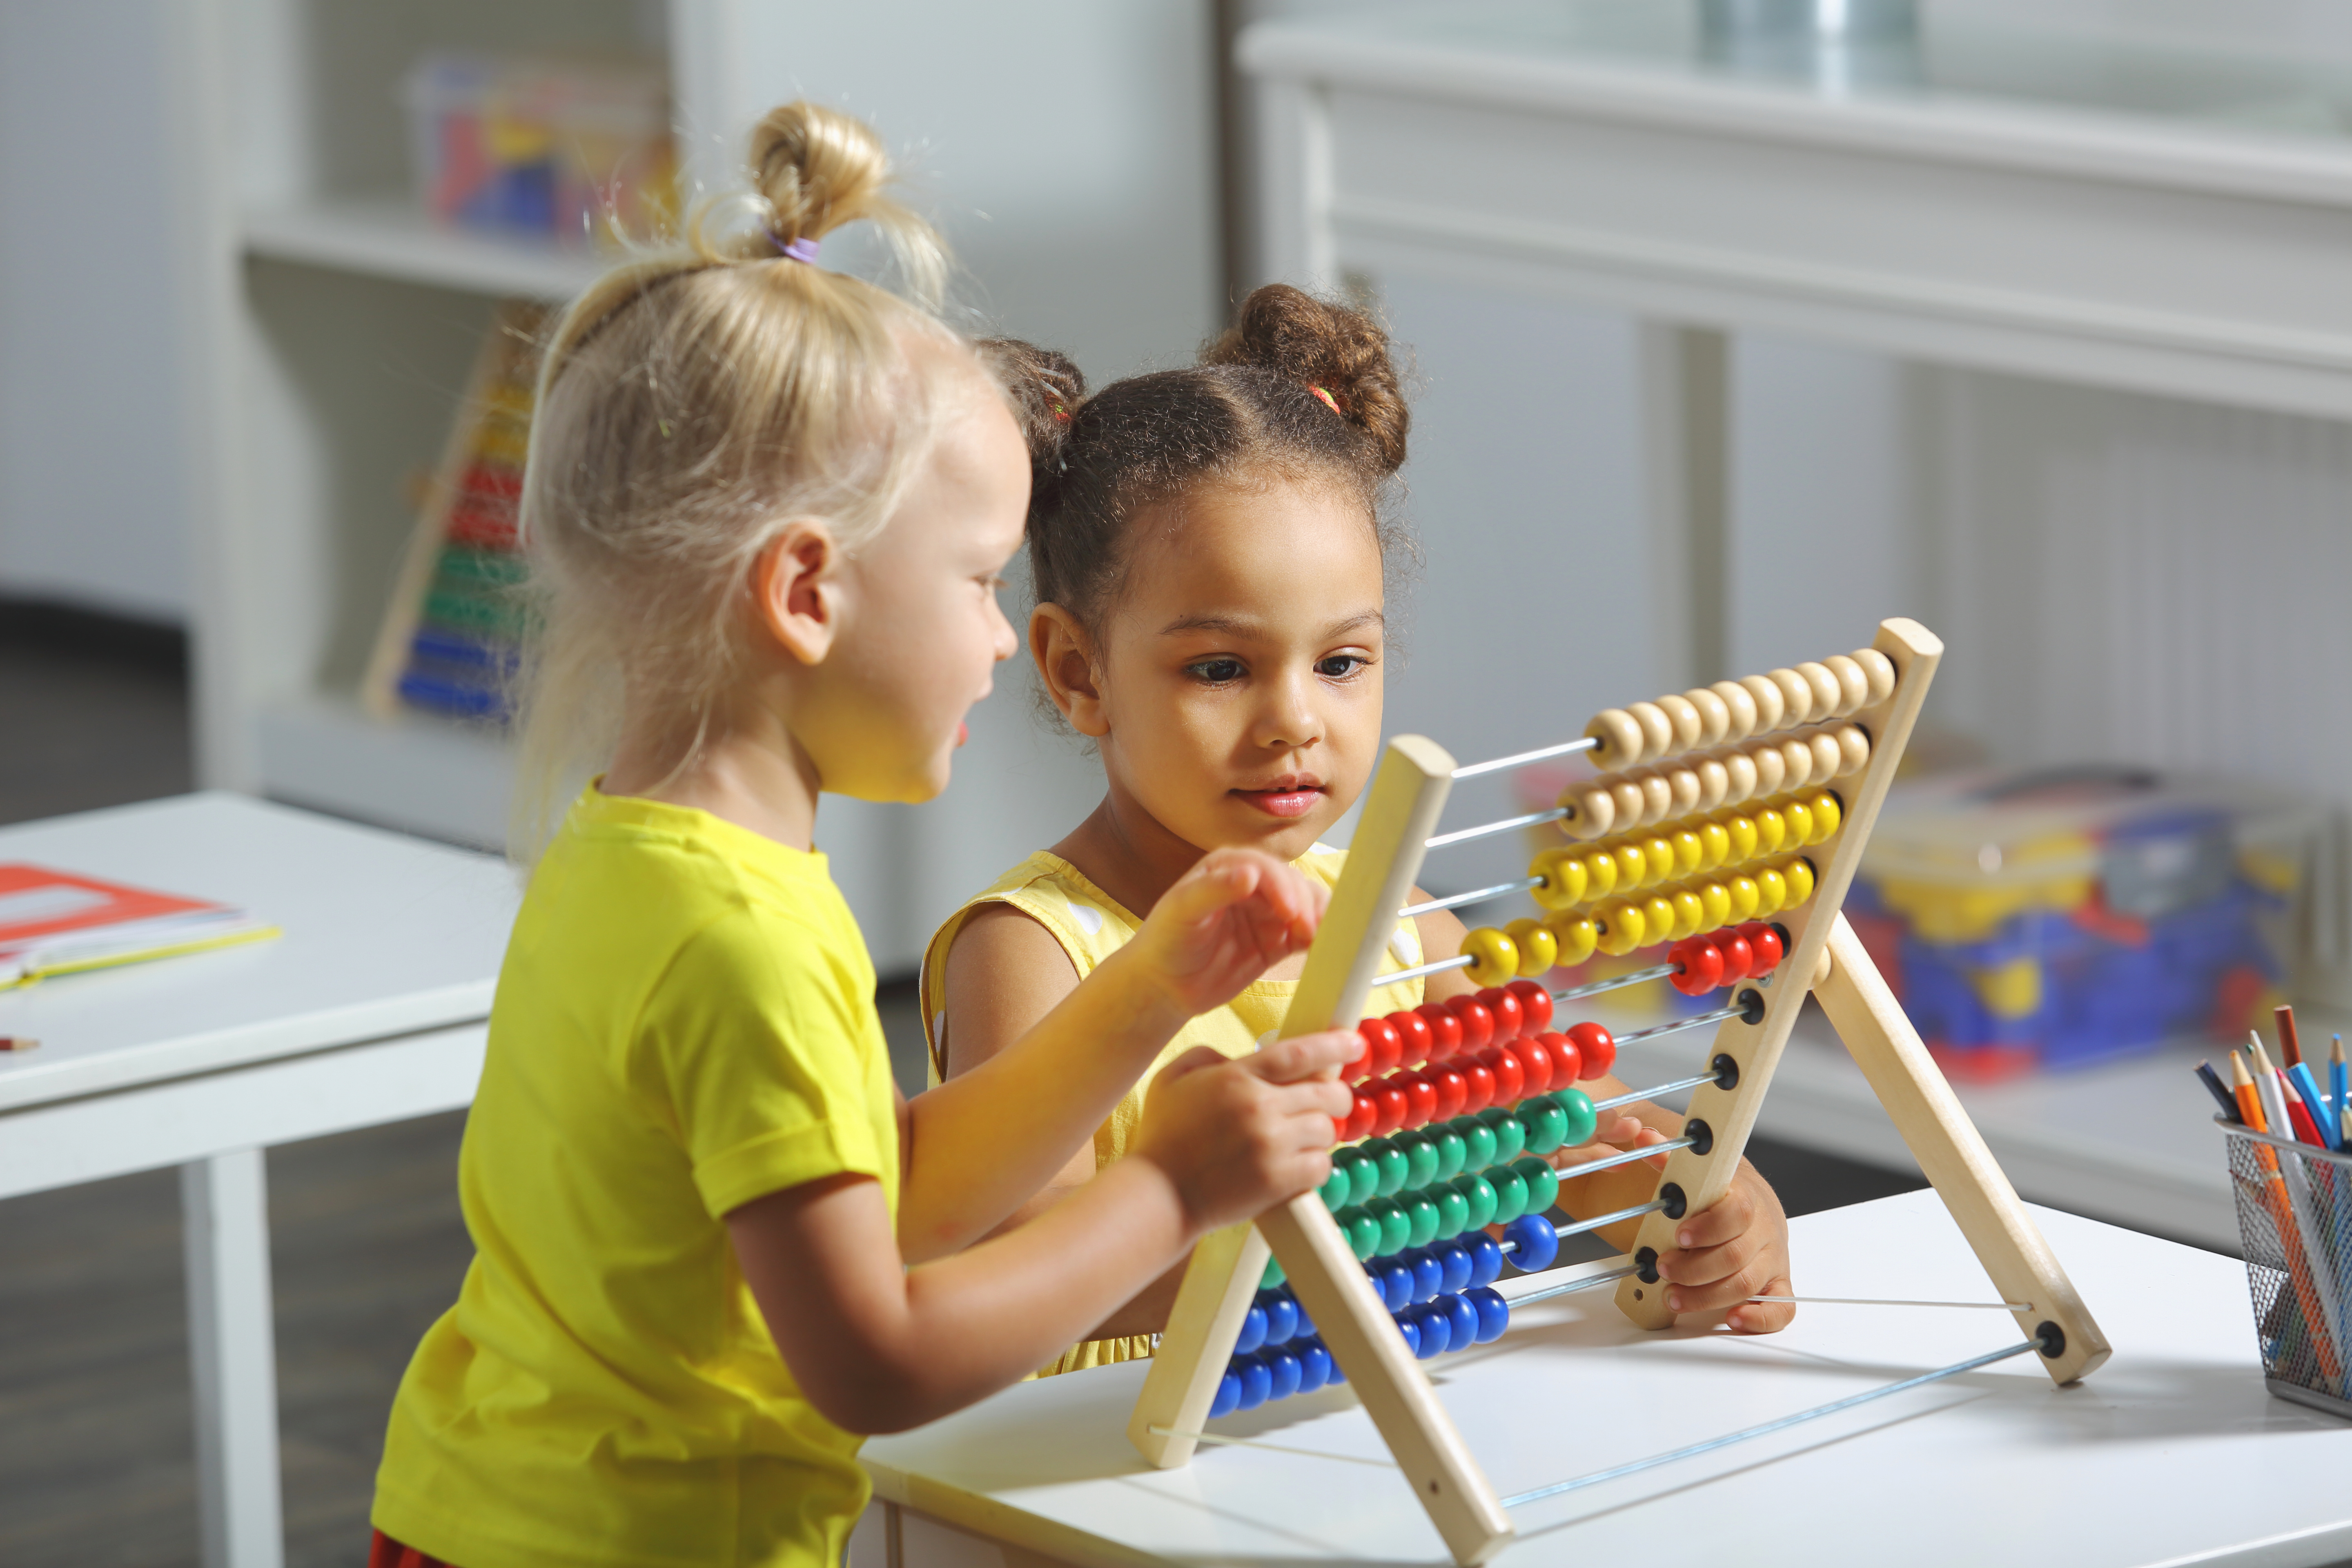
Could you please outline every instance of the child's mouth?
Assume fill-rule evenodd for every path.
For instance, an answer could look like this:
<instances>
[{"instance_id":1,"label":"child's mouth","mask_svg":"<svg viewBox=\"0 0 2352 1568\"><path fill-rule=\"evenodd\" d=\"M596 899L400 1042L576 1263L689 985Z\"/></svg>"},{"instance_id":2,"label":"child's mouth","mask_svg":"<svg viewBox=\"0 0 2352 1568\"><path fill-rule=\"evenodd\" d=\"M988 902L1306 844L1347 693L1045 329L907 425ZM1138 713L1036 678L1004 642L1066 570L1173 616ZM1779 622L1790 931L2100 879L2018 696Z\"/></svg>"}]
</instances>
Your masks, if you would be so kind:
<instances>
[{"instance_id":1,"label":"child's mouth","mask_svg":"<svg viewBox=\"0 0 2352 1568\"><path fill-rule=\"evenodd\" d=\"M1284 784L1277 787L1254 790L1238 788L1232 794L1269 816L1285 819L1300 817L1312 810L1321 798L1323 792L1319 786Z\"/></svg>"}]
</instances>

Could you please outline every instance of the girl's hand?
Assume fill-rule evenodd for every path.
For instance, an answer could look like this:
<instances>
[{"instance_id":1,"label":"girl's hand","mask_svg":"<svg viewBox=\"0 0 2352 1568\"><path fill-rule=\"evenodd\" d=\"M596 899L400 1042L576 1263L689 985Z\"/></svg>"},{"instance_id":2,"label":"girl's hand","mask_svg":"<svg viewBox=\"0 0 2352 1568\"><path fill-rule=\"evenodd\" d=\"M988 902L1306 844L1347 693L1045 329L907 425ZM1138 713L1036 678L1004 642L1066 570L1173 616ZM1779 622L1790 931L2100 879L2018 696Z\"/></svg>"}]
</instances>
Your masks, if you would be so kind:
<instances>
[{"instance_id":1,"label":"girl's hand","mask_svg":"<svg viewBox=\"0 0 2352 1568\"><path fill-rule=\"evenodd\" d=\"M1632 1146L1664 1142L1664 1135L1620 1110L1606 1124L1598 1127L1593 1137L1582 1145L1559 1148L1549 1159L1555 1169L1566 1174L1580 1165L1598 1159L1612 1157Z\"/></svg>"},{"instance_id":2,"label":"girl's hand","mask_svg":"<svg viewBox=\"0 0 2352 1568\"><path fill-rule=\"evenodd\" d=\"M1130 955L1184 1019L1227 1004L1270 965L1309 946L1328 900L1328 889L1280 860L1259 850L1227 847L1207 853L1160 898L1133 940L1118 956Z\"/></svg>"},{"instance_id":3,"label":"girl's hand","mask_svg":"<svg viewBox=\"0 0 2352 1568\"><path fill-rule=\"evenodd\" d=\"M1766 1333L1786 1327L1795 1314L1791 1303L1748 1303L1751 1295L1792 1295L1786 1215L1775 1194L1745 1161L1725 1197L1703 1213L1686 1216L1676 1227L1676 1247L1659 1254L1657 1271L1670 1285L1666 1303L1676 1313L1703 1312L1729 1309L1726 1325L1741 1333Z\"/></svg>"},{"instance_id":4,"label":"girl's hand","mask_svg":"<svg viewBox=\"0 0 2352 1568\"><path fill-rule=\"evenodd\" d=\"M1205 1047L1189 1050L1158 1073L1149 1092L1132 1157L1150 1161L1167 1173L1192 1224L1203 1233L1250 1217L1321 1184L1329 1176L1334 1119L1349 1113L1350 1092L1328 1075L1352 1056L1360 1044L1352 1032L1334 1030L1276 1042L1254 1056L1230 1061Z\"/></svg>"}]
</instances>

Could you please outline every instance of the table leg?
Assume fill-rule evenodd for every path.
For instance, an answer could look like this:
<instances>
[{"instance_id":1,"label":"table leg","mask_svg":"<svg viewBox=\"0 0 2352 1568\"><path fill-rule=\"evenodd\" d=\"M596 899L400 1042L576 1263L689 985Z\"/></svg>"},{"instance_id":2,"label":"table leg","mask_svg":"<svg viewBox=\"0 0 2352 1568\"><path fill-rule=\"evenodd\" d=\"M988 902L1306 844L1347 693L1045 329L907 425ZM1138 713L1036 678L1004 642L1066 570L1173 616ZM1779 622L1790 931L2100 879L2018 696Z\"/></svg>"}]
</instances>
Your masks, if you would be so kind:
<instances>
[{"instance_id":1,"label":"table leg","mask_svg":"<svg viewBox=\"0 0 2352 1568\"><path fill-rule=\"evenodd\" d=\"M203 1562L205 1568L282 1568L283 1550L272 1303L264 1151L253 1148L190 1163L180 1167Z\"/></svg>"}]
</instances>

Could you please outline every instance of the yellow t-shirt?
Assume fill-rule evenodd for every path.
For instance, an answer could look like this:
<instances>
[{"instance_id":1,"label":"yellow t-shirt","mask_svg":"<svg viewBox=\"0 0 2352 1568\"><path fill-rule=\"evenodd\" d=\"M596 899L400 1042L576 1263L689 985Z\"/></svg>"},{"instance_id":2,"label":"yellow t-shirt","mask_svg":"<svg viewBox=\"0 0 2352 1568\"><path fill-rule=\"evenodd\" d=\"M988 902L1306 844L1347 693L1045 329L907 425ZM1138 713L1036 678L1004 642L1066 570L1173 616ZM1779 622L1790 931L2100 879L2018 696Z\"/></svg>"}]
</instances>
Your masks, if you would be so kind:
<instances>
[{"instance_id":1,"label":"yellow t-shirt","mask_svg":"<svg viewBox=\"0 0 2352 1568\"><path fill-rule=\"evenodd\" d=\"M721 1216L755 1197L846 1171L877 1178L895 1215L899 1173L895 1102L868 953L821 856L798 851L703 813L590 788L535 870L511 937L490 1017L487 1061L459 1159L463 1210L478 1251L456 1306L427 1331L395 1397L373 1514L375 1527L419 1551L469 1568L499 1564L834 1565L869 1493L854 1437L823 1418L798 1391L740 1275Z\"/></svg>"},{"instance_id":2,"label":"yellow t-shirt","mask_svg":"<svg viewBox=\"0 0 2352 1568\"><path fill-rule=\"evenodd\" d=\"M1067 953L1081 981L1105 958L1132 939L1141 922L1066 860L1045 850L1034 853L959 909L929 940L922 964L920 989L929 1046L929 1082L940 1083L945 1067L945 973L948 953L964 921L981 906L1002 902L1021 910L1045 928ZM1231 1058L1250 1054L1278 1029L1297 988L1297 981L1258 981L1244 990L1233 1002L1189 1021L1093 1136L1097 1171L1126 1153L1135 1137L1151 1073L1192 1047L1206 1045ZM1081 1342L1038 1373L1047 1375L1150 1356L1153 1336L1137 1335ZM1423 982L1417 978L1373 989L1366 1011L1372 1016L1417 1005L1424 999ZM1381 973L1421 963L1422 949L1413 921L1400 921L1383 959ZM1317 845L1293 864L1328 887L1337 887L1347 852Z\"/></svg>"}]
</instances>

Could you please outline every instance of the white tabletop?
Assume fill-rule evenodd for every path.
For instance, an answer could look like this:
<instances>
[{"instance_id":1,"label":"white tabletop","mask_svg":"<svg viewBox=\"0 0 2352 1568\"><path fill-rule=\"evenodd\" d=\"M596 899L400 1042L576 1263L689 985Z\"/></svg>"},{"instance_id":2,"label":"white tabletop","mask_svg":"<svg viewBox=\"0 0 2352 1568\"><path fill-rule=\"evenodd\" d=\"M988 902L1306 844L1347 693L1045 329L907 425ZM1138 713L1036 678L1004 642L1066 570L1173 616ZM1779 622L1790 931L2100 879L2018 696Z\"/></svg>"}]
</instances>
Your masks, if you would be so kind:
<instances>
[{"instance_id":1,"label":"white tabletop","mask_svg":"<svg viewBox=\"0 0 2352 1568\"><path fill-rule=\"evenodd\" d=\"M1503 1563L1718 1559L1754 1564L2063 1563L2086 1568L2213 1561L2271 1564L2327 1563L2352 1553L2352 1427L2264 1392L2242 1267L2228 1259L2074 1216L2038 1210L2046 1235L2116 1348L2112 1361L2077 1387L2057 1390L2025 1356L1760 1439L1516 1510L1520 1535ZM946 1421L865 1447L878 1494L971 1531L1081 1563L1446 1563L1439 1540L1392 1470L1366 1464L1385 1452L1350 1392L1335 1387L1215 1423L1217 1431L1336 1458L1205 1447L1189 1468L1158 1473L1142 1467L1121 1435L1143 1373L1139 1363L1025 1384ZM2000 1311L1811 1307L1781 1335L1748 1339L1693 1328L1651 1336L1622 1321L1604 1289L1527 1309L1497 1344L1436 1362L1441 1395L1494 1483L1506 1494L1720 1435L2013 1342L2014 1321ZM1791 1226L1800 1292L1987 1301L1992 1292L1933 1193L1921 1192L1801 1218Z\"/></svg>"},{"instance_id":2,"label":"white tabletop","mask_svg":"<svg viewBox=\"0 0 2352 1568\"><path fill-rule=\"evenodd\" d=\"M38 1051L0 1056L0 1111L486 1018L520 889L511 869L500 859L227 794L207 793L0 828L0 862L23 861L244 907L282 927L284 935L257 943L46 981L0 994L0 1034L39 1038Z\"/></svg>"}]
</instances>

